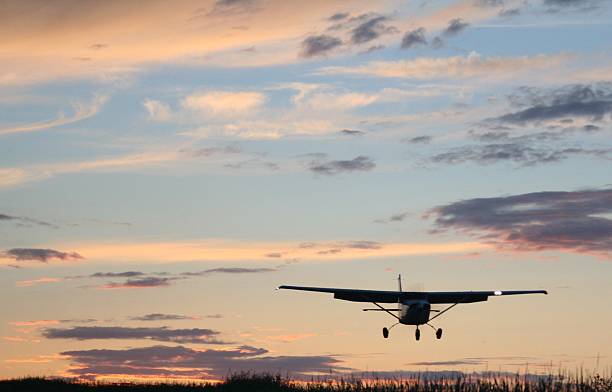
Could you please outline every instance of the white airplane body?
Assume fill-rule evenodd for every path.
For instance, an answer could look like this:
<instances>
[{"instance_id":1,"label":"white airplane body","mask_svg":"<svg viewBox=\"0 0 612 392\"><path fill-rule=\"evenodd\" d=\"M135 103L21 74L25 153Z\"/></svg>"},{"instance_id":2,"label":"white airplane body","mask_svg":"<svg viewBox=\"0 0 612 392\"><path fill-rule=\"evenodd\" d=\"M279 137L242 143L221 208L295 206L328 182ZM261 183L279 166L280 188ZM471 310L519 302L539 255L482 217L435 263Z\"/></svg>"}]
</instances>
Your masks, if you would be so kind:
<instances>
[{"instance_id":1,"label":"white airplane body","mask_svg":"<svg viewBox=\"0 0 612 392\"><path fill-rule=\"evenodd\" d=\"M373 309L362 309L366 311L384 311L397 319L397 323L388 328L383 328L383 337L388 338L390 329L399 324L416 326L415 336L416 340L420 339L419 325L427 325L435 329L437 339L442 338L442 328L436 329L430 322L455 306L461 304L487 301L489 296L498 296L532 294L548 294L546 290L484 291L444 292L410 292L402 291L401 284L401 275L398 279L399 291L383 291L316 287L294 286L282 285L277 288L282 289L333 293L335 299L357 302L370 302L378 307ZM431 309L431 304L451 304L446 309L442 310ZM397 304L397 308L391 309L383 307L379 303L392 303ZM437 314L431 317L432 312Z\"/></svg>"}]
</instances>

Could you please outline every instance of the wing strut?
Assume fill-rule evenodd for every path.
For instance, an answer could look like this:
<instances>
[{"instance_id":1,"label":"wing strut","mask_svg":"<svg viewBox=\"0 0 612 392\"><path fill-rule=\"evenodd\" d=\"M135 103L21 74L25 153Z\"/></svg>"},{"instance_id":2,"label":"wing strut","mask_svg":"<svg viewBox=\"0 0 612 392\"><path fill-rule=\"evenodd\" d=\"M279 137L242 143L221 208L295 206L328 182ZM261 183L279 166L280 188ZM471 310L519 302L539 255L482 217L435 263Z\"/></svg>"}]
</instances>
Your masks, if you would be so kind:
<instances>
[{"instance_id":1,"label":"wing strut","mask_svg":"<svg viewBox=\"0 0 612 392\"><path fill-rule=\"evenodd\" d=\"M459 304L463 302L463 300L467 298L466 296L459 301L451 305L442 311L437 314L433 317L429 319L429 322L440 316L454 307Z\"/></svg>"},{"instance_id":2,"label":"wing strut","mask_svg":"<svg viewBox=\"0 0 612 392\"><path fill-rule=\"evenodd\" d=\"M378 307L382 310L386 312L395 318L399 321L400 320L398 316L394 314L387 309L386 309L377 303L376 302L372 302L374 305Z\"/></svg>"}]
</instances>

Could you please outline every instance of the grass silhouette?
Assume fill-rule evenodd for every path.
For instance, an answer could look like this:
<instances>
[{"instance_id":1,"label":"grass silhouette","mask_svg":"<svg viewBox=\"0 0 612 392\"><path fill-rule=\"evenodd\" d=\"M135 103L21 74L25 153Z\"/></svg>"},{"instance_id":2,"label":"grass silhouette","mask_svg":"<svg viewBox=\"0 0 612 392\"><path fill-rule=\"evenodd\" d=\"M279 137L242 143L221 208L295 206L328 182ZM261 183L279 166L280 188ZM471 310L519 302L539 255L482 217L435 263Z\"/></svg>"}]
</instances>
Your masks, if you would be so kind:
<instances>
[{"instance_id":1,"label":"grass silhouette","mask_svg":"<svg viewBox=\"0 0 612 392\"><path fill-rule=\"evenodd\" d=\"M279 375L242 373L230 376L221 383L127 383L85 382L76 380L47 378L28 378L5 380L0 380L0 391L23 392L118 392L126 391L137 392L266 392L550 392L612 392L612 377L595 375L591 376L578 375L569 377L561 375L537 376L512 376L502 375L472 376L468 375L454 378L443 378L431 379L423 378L399 379L342 379L326 381L312 381L308 382L292 380Z\"/></svg>"}]
</instances>

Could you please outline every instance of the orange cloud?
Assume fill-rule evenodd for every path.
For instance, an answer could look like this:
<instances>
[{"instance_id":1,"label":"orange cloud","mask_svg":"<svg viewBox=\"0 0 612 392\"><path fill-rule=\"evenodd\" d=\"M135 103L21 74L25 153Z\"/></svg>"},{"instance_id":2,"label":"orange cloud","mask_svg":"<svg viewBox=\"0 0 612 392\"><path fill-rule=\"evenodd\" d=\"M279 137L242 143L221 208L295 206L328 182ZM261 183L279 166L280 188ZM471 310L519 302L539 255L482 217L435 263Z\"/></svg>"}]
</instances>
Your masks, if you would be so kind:
<instances>
[{"instance_id":1,"label":"orange cloud","mask_svg":"<svg viewBox=\"0 0 612 392\"><path fill-rule=\"evenodd\" d=\"M284 259L296 259L314 261L330 261L373 258L462 253L471 252L487 248L489 246L475 242L429 243L379 243L367 241L346 241L307 243L285 242L256 242L221 240L201 240L203 241L147 243L93 243L71 244L71 248L86 256L89 261L104 261L121 260L125 262L157 262L212 261L269 261L278 262L279 258L268 256L272 254L281 253Z\"/></svg>"},{"instance_id":2,"label":"orange cloud","mask_svg":"<svg viewBox=\"0 0 612 392\"><path fill-rule=\"evenodd\" d=\"M62 281L62 279L60 278L44 277L41 278L28 280L17 281L16 284L17 287L27 287L36 285L44 283L54 283Z\"/></svg>"},{"instance_id":3,"label":"orange cloud","mask_svg":"<svg viewBox=\"0 0 612 392\"><path fill-rule=\"evenodd\" d=\"M10 325L21 327L25 327L30 326L35 327L60 324L60 320L32 320L30 321L17 321L9 322Z\"/></svg>"}]
</instances>

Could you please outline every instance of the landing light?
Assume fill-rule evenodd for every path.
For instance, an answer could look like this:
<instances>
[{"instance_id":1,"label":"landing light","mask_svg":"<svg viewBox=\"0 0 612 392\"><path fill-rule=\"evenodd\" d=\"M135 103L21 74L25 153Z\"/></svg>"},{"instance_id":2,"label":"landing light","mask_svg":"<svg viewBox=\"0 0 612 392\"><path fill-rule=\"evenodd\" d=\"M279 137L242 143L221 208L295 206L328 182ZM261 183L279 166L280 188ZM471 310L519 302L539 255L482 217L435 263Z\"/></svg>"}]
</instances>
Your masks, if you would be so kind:
<instances>
[{"instance_id":1,"label":"landing light","mask_svg":"<svg viewBox=\"0 0 612 392\"><path fill-rule=\"evenodd\" d=\"M498 290L496 290L495 292L494 290L494 295L499 296L503 294L502 291Z\"/></svg>"}]
</instances>

